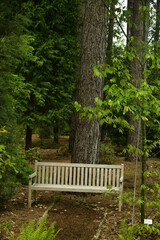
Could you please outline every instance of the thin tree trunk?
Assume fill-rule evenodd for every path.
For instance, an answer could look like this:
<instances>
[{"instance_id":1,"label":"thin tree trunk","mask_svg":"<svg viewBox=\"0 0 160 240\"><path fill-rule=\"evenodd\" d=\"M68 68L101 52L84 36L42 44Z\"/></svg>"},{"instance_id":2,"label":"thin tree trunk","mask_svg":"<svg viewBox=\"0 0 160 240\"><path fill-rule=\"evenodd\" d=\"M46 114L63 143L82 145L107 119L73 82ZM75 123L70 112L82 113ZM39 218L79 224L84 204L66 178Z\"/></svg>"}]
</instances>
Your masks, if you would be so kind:
<instances>
[{"instance_id":1,"label":"thin tree trunk","mask_svg":"<svg viewBox=\"0 0 160 240\"><path fill-rule=\"evenodd\" d=\"M25 146L25 150L27 150L32 147L32 130L29 125L28 127L27 125L26 132L26 137Z\"/></svg>"},{"instance_id":2,"label":"thin tree trunk","mask_svg":"<svg viewBox=\"0 0 160 240\"><path fill-rule=\"evenodd\" d=\"M102 0L89 0L82 3L80 7L81 11L81 27L79 32L80 36L80 48L81 46L80 64L77 75L76 92L76 100L83 106L95 106L95 97L102 98L103 78L99 78L93 75L93 71L92 69L94 65L101 64L105 62L105 57L106 29L106 10ZM86 118L80 119L78 113L76 113L75 118L75 123L73 124L75 131L73 135L74 137L72 153L72 162L96 163L100 163L99 162L100 135L101 137L99 121L95 119L90 121Z\"/></svg>"},{"instance_id":3,"label":"thin tree trunk","mask_svg":"<svg viewBox=\"0 0 160 240\"><path fill-rule=\"evenodd\" d=\"M130 40L131 34L131 17L133 10L133 4L134 0L128 0L127 3L127 8L129 12L130 17L129 18L127 24L127 47L129 47L129 43L130 44L128 40Z\"/></svg>"},{"instance_id":4,"label":"thin tree trunk","mask_svg":"<svg viewBox=\"0 0 160 240\"><path fill-rule=\"evenodd\" d=\"M154 48L155 57L156 61L155 60L156 64L157 64L158 61L156 60L159 58L160 48L158 42L159 42L160 34L160 0L157 0L156 13L156 24L154 38L155 43ZM159 70L158 66L157 66L153 69L152 76L153 74L153 80L154 78L156 79L159 74Z\"/></svg>"},{"instance_id":5,"label":"thin tree trunk","mask_svg":"<svg viewBox=\"0 0 160 240\"><path fill-rule=\"evenodd\" d=\"M110 2L112 3L108 3L107 9L109 9L107 17L108 17L107 20L108 35L107 39L106 60L109 65L112 65L112 53L113 39L114 27L115 11L115 3L116 5L115 1ZM107 125L105 124L102 125L101 134L101 141L104 141L106 137L107 133Z\"/></svg>"},{"instance_id":6,"label":"thin tree trunk","mask_svg":"<svg viewBox=\"0 0 160 240\"><path fill-rule=\"evenodd\" d=\"M53 131L54 141L58 146L59 142L59 128L57 123L53 128Z\"/></svg>"},{"instance_id":7,"label":"thin tree trunk","mask_svg":"<svg viewBox=\"0 0 160 240\"><path fill-rule=\"evenodd\" d=\"M141 204L141 221L142 225L144 223L145 215L145 194L146 190L145 189L146 183L146 179L145 175L146 171L146 161L147 159L145 153L146 149L145 151L146 139L146 126L144 121L142 121L142 149L143 153L142 160L142 164L141 181L141 201L142 199Z\"/></svg>"},{"instance_id":8,"label":"thin tree trunk","mask_svg":"<svg viewBox=\"0 0 160 240\"><path fill-rule=\"evenodd\" d=\"M146 202L145 198L146 192L145 187L142 186L146 186L146 179L145 175L146 171L146 163L147 159L146 152L146 124L144 120L142 120L142 153L143 151L142 160L142 168L141 187L141 223L144 223L144 221L146 213L145 208L146 207L145 200ZM148 9L148 11L145 11L143 14L143 41L144 43L148 43L148 37L149 19L149 1L146 0L144 4ZM147 66L146 53L144 57L143 55L143 75L144 81L148 82L147 81L147 77L146 73L147 69Z\"/></svg>"},{"instance_id":9,"label":"thin tree trunk","mask_svg":"<svg viewBox=\"0 0 160 240\"><path fill-rule=\"evenodd\" d=\"M142 51L141 42L143 39L143 24L141 12L140 13L141 0L135 0L130 2L132 8L131 17L132 26L130 30L130 33L134 40L133 44L134 50L137 56L139 56L138 60L137 57L134 58L130 65L131 81L133 85L137 88L139 88L141 84L142 72ZM134 131L129 130L128 135L128 144L133 146L135 149L137 146L137 142L139 142L139 144L138 148L141 149L142 144L142 140L138 141L138 136L142 137L141 128L140 129L137 127L142 125L139 123L140 119L136 120L134 120L134 114L130 113L129 116L129 123L134 127ZM128 152L126 156L126 160L131 161L135 160L136 159L136 155L135 151L134 151L130 153ZM135 102L136 106L139 103ZM139 135L138 130L139 129L140 133ZM139 158L140 160L140 155Z\"/></svg>"},{"instance_id":10,"label":"thin tree trunk","mask_svg":"<svg viewBox=\"0 0 160 240\"><path fill-rule=\"evenodd\" d=\"M112 51L113 39L114 23L115 6L115 2L113 1L112 3L111 1L110 8L109 22L108 27L108 34L107 49L107 63L109 64L111 63L112 55Z\"/></svg>"},{"instance_id":11,"label":"thin tree trunk","mask_svg":"<svg viewBox=\"0 0 160 240\"><path fill-rule=\"evenodd\" d=\"M156 25L155 36L155 40L154 38L155 42L159 41L160 27L160 0L157 0L156 13Z\"/></svg>"}]
</instances>

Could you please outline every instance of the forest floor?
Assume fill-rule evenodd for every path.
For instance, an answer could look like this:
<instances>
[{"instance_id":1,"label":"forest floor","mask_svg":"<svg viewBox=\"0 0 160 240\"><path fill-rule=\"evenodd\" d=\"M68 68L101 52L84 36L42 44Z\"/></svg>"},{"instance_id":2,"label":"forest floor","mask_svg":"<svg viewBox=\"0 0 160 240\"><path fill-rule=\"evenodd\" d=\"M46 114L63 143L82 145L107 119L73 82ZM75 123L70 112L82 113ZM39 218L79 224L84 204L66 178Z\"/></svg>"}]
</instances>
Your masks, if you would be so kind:
<instances>
[{"instance_id":1,"label":"forest floor","mask_svg":"<svg viewBox=\"0 0 160 240\"><path fill-rule=\"evenodd\" d=\"M49 208L48 215L47 224L50 224L55 221L56 222L55 229L62 229L56 239L59 240L107 240L118 239L119 230L123 219L126 219L127 224L130 225L132 221L132 208L127 204L123 204L122 212L118 212L118 205L117 196L112 194L105 196L102 194L69 193L53 192L38 192L37 197L37 203L33 205L31 209L27 209L27 186L21 186L17 194L6 206L4 210L0 210L0 220L1 226L12 226L10 231L5 228L0 228L0 239L3 240L9 239L10 234L17 236L19 235L22 225L34 219L37 224L38 221ZM70 162L70 155L66 152L68 140L68 137L60 137L60 143L61 147L58 149L45 149L39 148L39 153L43 161L49 161ZM125 167L124 192L133 192L133 188L135 167L135 163L131 162L125 162L123 157L116 157L113 163L118 164L124 163ZM160 159L150 159L147 163L147 168L152 169L159 168L160 164ZM137 190L139 189L140 183L140 173L141 163L138 163L138 173ZM135 221L140 221L140 212L137 206L135 213ZM152 210L147 217L152 218L154 217L154 213ZM34 135L34 141L39 141L38 137Z\"/></svg>"}]
</instances>

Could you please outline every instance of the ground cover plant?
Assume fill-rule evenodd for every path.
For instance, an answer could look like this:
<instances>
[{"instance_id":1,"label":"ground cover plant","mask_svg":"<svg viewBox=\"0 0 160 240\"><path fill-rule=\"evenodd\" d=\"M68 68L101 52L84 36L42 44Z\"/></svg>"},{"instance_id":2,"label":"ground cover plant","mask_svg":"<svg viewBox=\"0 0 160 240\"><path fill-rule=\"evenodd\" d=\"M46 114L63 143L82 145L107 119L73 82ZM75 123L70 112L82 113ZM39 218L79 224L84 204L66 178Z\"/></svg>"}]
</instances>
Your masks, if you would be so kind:
<instances>
[{"instance_id":1,"label":"ground cover plant","mask_svg":"<svg viewBox=\"0 0 160 240\"><path fill-rule=\"evenodd\" d=\"M60 230L59 229L56 233L55 228L55 222L53 222L47 229L46 222L48 216L46 214L40 221L38 225L36 227L34 221L32 221L27 224L23 225L23 227L20 234L16 239L17 240L51 240L55 239ZM13 237L11 237L10 240L15 240L15 238Z\"/></svg>"}]
</instances>

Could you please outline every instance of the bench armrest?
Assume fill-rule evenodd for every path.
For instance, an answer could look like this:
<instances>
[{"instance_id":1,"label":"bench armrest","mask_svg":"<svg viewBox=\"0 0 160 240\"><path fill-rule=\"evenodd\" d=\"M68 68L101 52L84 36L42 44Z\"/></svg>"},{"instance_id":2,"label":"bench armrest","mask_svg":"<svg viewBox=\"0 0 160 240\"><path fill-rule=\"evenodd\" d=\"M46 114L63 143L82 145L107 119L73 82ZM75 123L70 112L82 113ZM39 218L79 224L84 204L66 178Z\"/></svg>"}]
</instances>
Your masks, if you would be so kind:
<instances>
[{"instance_id":1,"label":"bench armrest","mask_svg":"<svg viewBox=\"0 0 160 240\"><path fill-rule=\"evenodd\" d=\"M123 183L123 177L120 177L120 183Z\"/></svg>"},{"instance_id":2,"label":"bench armrest","mask_svg":"<svg viewBox=\"0 0 160 240\"><path fill-rule=\"evenodd\" d=\"M37 173L36 175L36 172L33 173L29 175L29 179L31 179L35 177L36 177Z\"/></svg>"},{"instance_id":3,"label":"bench armrest","mask_svg":"<svg viewBox=\"0 0 160 240\"><path fill-rule=\"evenodd\" d=\"M29 175L29 185L30 187L33 183L33 179L35 184L36 180L36 177L37 175L35 171L33 174Z\"/></svg>"}]
</instances>

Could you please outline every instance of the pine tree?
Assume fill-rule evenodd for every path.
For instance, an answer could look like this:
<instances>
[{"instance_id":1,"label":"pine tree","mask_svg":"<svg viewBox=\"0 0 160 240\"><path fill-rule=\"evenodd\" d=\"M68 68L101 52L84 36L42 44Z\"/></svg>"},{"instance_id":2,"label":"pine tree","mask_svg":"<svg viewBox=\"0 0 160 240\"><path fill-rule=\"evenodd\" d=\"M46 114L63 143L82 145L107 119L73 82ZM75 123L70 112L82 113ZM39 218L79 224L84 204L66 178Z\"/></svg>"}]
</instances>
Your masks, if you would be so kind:
<instances>
[{"instance_id":1,"label":"pine tree","mask_svg":"<svg viewBox=\"0 0 160 240\"><path fill-rule=\"evenodd\" d=\"M80 11L80 27L79 31L80 43L80 63L77 74L76 85L76 94L75 99L83 106L94 106L96 97L102 98L103 78L104 77L100 78L93 76L93 66L96 65L101 64L105 62L106 24L106 9L102 0L93 1L90 0L80 3L79 7ZM99 163L99 150L101 134L101 131L99 123L95 118L91 122L86 118L80 119L79 114L77 113L73 122L72 123L72 138L71 143L72 149L72 162Z\"/></svg>"}]
</instances>

